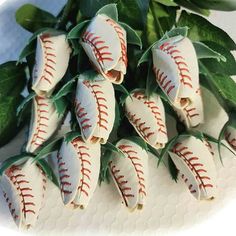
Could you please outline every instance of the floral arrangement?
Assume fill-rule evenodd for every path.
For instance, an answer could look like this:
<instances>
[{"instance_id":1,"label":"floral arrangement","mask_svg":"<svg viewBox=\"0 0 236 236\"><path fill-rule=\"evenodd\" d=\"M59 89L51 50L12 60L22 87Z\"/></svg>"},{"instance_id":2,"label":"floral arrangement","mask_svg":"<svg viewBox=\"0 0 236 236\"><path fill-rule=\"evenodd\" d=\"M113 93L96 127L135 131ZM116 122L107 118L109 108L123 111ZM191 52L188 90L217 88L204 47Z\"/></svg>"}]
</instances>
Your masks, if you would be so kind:
<instances>
[{"instance_id":1,"label":"floral arrangement","mask_svg":"<svg viewBox=\"0 0 236 236\"><path fill-rule=\"evenodd\" d=\"M184 1L180 0L121 0L115 1L69 0L57 16L29 4L21 6L16 13L16 22L33 34L20 54L18 61L11 61L0 65L0 146L6 145L30 121L28 136L20 154L2 161L0 171L1 177L0 182L3 193L13 218L20 228L27 229L35 225L43 204L47 178L60 188L63 204L68 207L84 209L88 205L98 183L114 181L124 206L131 210L140 209L144 207L148 191L147 187L148 175L148 152L157 157L157 167L162 162L169 171L173 180L183 179L189 192L198 200L215 199L217 190L216 181L216 172L213 155L212 143L217 144L220 158L222 146L232 152L236 151L236 124L235 120L236 100L235 95L236 85L231 76L236 74L236 63L231 51L236 49L236 44L223 30L212 24L204 16L210 15L210 9L229 11L236 10L236 3L232 1L212 0L199 1L195 0ZM213 97L224 113L225 123L222 127L217 127L214 134L206 128L211 122L207 116L206 104L209 102L202 97L204 93L206 98ZM166 127L169 120L176 125L175 135ZM22 96L22 89L27 90L27 96ZM224 138L228 144L223 143Z\"/></svg>"}]
</instances>

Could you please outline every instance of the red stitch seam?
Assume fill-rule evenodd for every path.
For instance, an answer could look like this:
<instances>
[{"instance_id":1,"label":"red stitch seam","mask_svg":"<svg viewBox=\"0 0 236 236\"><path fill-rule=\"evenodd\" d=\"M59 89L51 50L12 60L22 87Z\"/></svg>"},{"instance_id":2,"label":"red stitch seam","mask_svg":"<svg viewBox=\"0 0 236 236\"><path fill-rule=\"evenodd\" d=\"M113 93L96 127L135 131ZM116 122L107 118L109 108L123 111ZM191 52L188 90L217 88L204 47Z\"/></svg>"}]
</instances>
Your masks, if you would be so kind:
<instances>
[{"instance_id":1,"label":"red stitch seam","mask_svg":"<svg viewBox=\"0 0 236 236\"><path fill-rule=\"evenodd\" d=\"M192 79L190 75L187 63L186 63L184 58L179 54L181 53L180 51L176 49L176 45L171 45L170 43L166 42L160 46L160 49L170 55L171 57L174 61L177 66L179 71L179 75L181 76L181 80L180 81L182 84L191 88L193 88L192 83Z\"/></svg>"},{"instance_id":2,"label":"red stitch seam","mask_svg":"<svg viewBox=\"0 0 236 236\"><path fill-rule=\"evenodd\" d=\"M232 137L232 133L230 132L225 132L225 138L226 140L233 149L236 150L236 139Z\"/></svg>"},{"instance_id":3,"label":"red stitch seam","mask_svg":"<svg viewBox=\"0 0 236 236\"><path fill-rule=\"evenodd\" d=\"M122 54L120 59L124 62L124 63L126 67L128 62L127 55L127 51L126 42L124 36L123 30L116 22L111 19L107 19L106 21L112 26L114 27L114 29L117 33L120 40L121 50L121 54Z\"/></svg>"},{"instance_id":4,"label":"red stitch seam","mask_svg":"<svg viewBox=\"0 0 236 236\"><path fill-rule=\"evenodd\" d=\"M144 103L150 110L154 116L155 117L158 128L158 132L160 132L166 135L168 135L167 134L166 130L165 125L161 116L161 114L159 108L155 103L154 101L148 100L147 96L146 96L140 91L138 91L134 93L133 96Z\"/></svg>"},{"instance_id":5,"label":"red stitch seam","mask_svg":"<svg viewBox=\"0 0 236 236\"><path fill-rule=\"evenodd\" d=\"M146 197L146 189L145 184L144 173L142 169L143 167L141 163L139 163L140 159L137 155L138 153L134 150L132 149L133 147L129 145L119 145L119 147L118 147L122 152L126 154L131 161L135 169L137 177L138 177L140 189L139 187L139 193L141 193L145 195ZM132 152L134 155L129 154Z\"/></svg>"},{"instance_id":6,"label":"red stitch seam","mask_svg":"<svg viewBox=\"0 0 236 236\"><path fill-rule=\"evenodd\" d=\"M184 160L184 161L190 168L195 174L197 179L201 182L199 186L199 188L202 188L213 187L213 185L204 183L205 178L206 179L210 180L210 177L204 178L206 177L205 175L203 179L200 173L204 173L208 172L204 169L203 168L199 169L198 169L195 167L202 166L204 165L200 163L194 163L193 165L192 161L200 159L197 157L191 155L194 154L190 151L189 151L187 146L183 146L182 143L179 142L175 144L172 150L175 154L177 154L180 158ZM188 159L188 156L190 156L192 157Z\"/></svg>"},{"instance_id":7,"label":"red stitch seam","mask_svg":"<svg viewBox=\"0 0 236 236\"><path fill-rule=\"evenodd\" d=\"M55 58L56 60L56 54L52 53L52 51L56 50L54 49L54 45L53 41L49 40L50 36L49 34L45 34L41 36L40 37L42 44L42 46L44 50L45 58L44 70L44 75L41 76L40 81L43 80L47 81L51 86L52 82L51 80L52 80L54 76L53 74L56 69L55 68L56 63Z\"/></svg>"},{"instance_id":8,"label":"red stitch seam","mask_svg":"<svg viewBox=\"0 0 236 236\"><path fill-rule=\"evenodd\" d=\"M86 146L82 144L80 145L81 140L80 136L72 141L72 144L77 151L78 156L79 156L81 168L81 175L80 184L77 190L84 194L88 197L89 197L89 193L90 185L88 181L91 181L91 177L90 179L91 173L91 163L90 161L91 157L89 153L88 152L89 148ZM87 181L86 179L87 177ZM86 189L87 187L87 191Z\"/></svg>"},{"instance_id":9,"label":"red stitch seam","mask_svg":"<svg viewBox=\"0 0 236 236\"><path fill-rule=\"evenodd\" d=\"M43 119L46 123L48 123L49 119L49 113L47 109L49 109L47 104L45 98L41 97L36 97L35 100L37 105L37 109L36 128L32 138L31 144L33 144L37 146L40 146L46 139L44 138L47 133L47 130L48 124L43 123L42 122ZM41 103L42 99L44 101Z\"/></svg>"},{"instance_id":10,"label":"red stitch seam","mask_svg":"<svg viewBox=\"0 0 236 236\"><path fill-rule=\"evenodd\" d=\"M104 129L107 130L108 130L108 115L109 117L108 111L108 107L107 100L106 100L104 92L102 91L102 87L98 84L90 84L90 82L88 81L83 81L84 85L88 87L91 91L93 94L96 101L98 112L98 121L97 123L99 127Z\"/></svg>"},{"instance_id":11,"label":"red stitch seam","mask_svg":"<svg viewBox=\"0 0 236 236\"><path fill-rule=\"evenodd\" d=\"M113 162L111 160L109 163L110 170L116 182L121 194L125 204L128 208L128 205L127 198L132 197L134 197L134 195L130 193L125 192L126 190L131 191L131 187L126 185L129 183L127 182L129 181L125 180L125 176L123 175L116 175L121 171L115 167L117 166L111 163Z\"/></svg>"}]
</instances>

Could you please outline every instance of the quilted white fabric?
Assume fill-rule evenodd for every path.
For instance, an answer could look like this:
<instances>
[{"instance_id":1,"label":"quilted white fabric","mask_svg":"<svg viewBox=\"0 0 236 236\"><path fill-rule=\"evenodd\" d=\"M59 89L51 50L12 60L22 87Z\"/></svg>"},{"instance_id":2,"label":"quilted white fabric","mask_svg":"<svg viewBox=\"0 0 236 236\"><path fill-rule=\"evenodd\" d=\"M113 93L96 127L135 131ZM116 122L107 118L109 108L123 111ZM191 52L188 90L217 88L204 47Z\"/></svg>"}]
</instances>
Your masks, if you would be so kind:
<instances>
[{"instance_id":1,"label":"quilted white fabric","mask_svg":"<svg viewBox=\"0 0 236 236\"><path fill-rule=\"evenodd\" d=\"M157 170L156 166L157 160L151 155L149 159L149 194L146 206L142 211L137 211L130 213L125 207L121 205L119 197L113 184L109 185L104 184L96 189L94 196L86 209L82 210L73 211L64 207L58 190L49 182L46 194L46 203L42 211L36 226L29 234L40 235L90 235L94 233L98 235L139 235L158 235L175 234L181 230L191 227L214 216L217 212L222 211L223 207L227 205L229 201L236 198L236 161L228 151L223 150L224 162L223 168L216 156L218 178L217 183L219 191L218 197L213 201L205 201L199 202L193 198L187 190L185 185L181 181L177 184L173 182L163 164ZM14 11L21 5L30 0L8 0L7 3L0 6L0 64L10 59L16 59L22 47L30 35L14 23ZM12 219L9 211L2 194L0 192L0 226L17 231L15 224ZM22 132L15 140L5 147L0 150L0 156L1 160L11 155L18 153L22 142L22 138L25 134ZM31 2L54 13L58 11L65 1L63 0L32 0Z\"/></svg>"}]
</instances>

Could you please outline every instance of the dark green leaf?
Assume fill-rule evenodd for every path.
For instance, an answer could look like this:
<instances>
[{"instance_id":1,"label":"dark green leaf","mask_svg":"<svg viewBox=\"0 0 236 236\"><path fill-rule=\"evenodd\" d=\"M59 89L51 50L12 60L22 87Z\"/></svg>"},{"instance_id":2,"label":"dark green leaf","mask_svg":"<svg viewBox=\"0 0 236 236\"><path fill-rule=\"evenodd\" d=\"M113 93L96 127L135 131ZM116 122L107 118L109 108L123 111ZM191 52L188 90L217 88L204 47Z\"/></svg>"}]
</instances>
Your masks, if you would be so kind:
<instances>
[{"instance_id":1,"label":"dark green leaf","mask_svg":"<svg viewBox=\"0 0 236 236\"><path fill-rule=\"evenodd\" d=\"M142 55L138 62L138 65L136 66L140 66L142 63L147 62L152 60L152 50L153 46L158 42L155 42L150 46L149 47Z\"/></svg>"},{"instance_id":2,"label":"dark green leaf","mask_svg":"<svg viewBox=\"0 0 236 236\"><path fill-rule=\"evenodd\" d=\"M78 24L73 28L70 31L67 36L67 39L77 39L81 37L81 33L82 33L84 28L87 26L90 21L91 20L86 20Z\"/></svg>"},{"instance_id":3,"label":"dark green leaf","mask_svg":"<svg viewBox=\"0 0 236 236\"><path fill-rule=\"evenodd\" d=\"M202 1L196 0L192 0L195 4L202 8L207 9L211 9L225 11L235 11L236 9L236 1L234 0L206 0Z\"/></svg>"},{"instance_id":4,"label":"dark green leaf","mask_svg":"<svg viewBox=\"0 0 236 236\"><path fill-rule=\"evenodd\" d=\"M56 176L49 164L48 164L46 160L42 159L40 160L38 160L37 163L42 169L46 175L48 179L49 178L58 188L59 186L59 184Z\"/></svg>"},{"instance_id":5,"label":"dark green leaf","mask_svg":"<svg viewBox=\"0 0 236 236\"><path fill-rule=\"evenodd\" d=\"M118 148L113 144L109 142L107 142L107 143L103 145L103 149L104 148L107 150L111 150L109 151L120 153L121 156L125 157L123 153L121 152L119 148Z\"/></svg>"},{"instance_id":6,"label":"dark green leaf","mask_svg":"<svg viewBox=\"0 0 236 236\"><path fill-rule=\"evenodd\" d=\"M178 26L185 26L189 27L189 31L188 36L192 41L209 41L217 43L222 46L232 50L236 49L236 45L229 35L221 29L212 24L206 19L198 15L192 14L185 11L183 11L178 22Z\"/></svg>"},{"instance_id":7,"label":"dark green leaf","mask_svg":"<svg viewBox=\"0 0 236 236\"><path fill-rule=\"evenodd\" d=\"M10 167L15 164L15 165L19 164L17 165L21 164L31 157L31 155L27 153L23 153L15 156L13 156L7 159L1 163L0 174L0 176L2 176L5 170L9 168Z\"/></svg>"},{"instance_id":8,"label":"dark green leaf","mask_svg":"<svg viewBox=\"0 0 236 236\"><path fill-rule=\"evenodd\" d=\"M68 106L68 103L64 97L60 97L62 98L53 101L54 106L55 105L57 113L58 113L58 116L60 116L64 115Z\"/></svg>"},{"instance_id":9,"label":"dark green leaf","mask_svg":"<svg viewBox=\"0 0 236 236\"><path fill-rule=\"evenodd\" d=\"M155 1L162 4L166 6L178 6L174 1L170 0L153 0Z\"/></svg>"},{"instance_id":10,"label":"dark green leaf","mask_svg":"<svg viewBox=\"0 0 236 236\"><path fill-rule=\"evenodd\" d=\"M115 109L115 119L112 131L111 132L109 139L113 139L112 138L116 139L117 137L117 132L120 125L121 119L120 108L118 103L117 102L116 100Z\"/></svg>"},{"instance_id":11,"label":"dark green leaf","mask_svg":"<svg viewBox=\"0 0 236 236\"><path fill-rule=\"evenodd\" d=\"M79 75L79 79L81 78L91 81L93 81L97 79L102 79L102 78L96 71L92 70L87 70L89 71L86 71L83 73Z\"/></svg>"},{"instance_id":12,"label":"dark green leaf","mask_svg":"<svg viewBox=\"0 0 236 236\"><path fill-rule=\"evenodd\" d=\"M63 85L63 86L53 97L53 99L54 101L59 99L63 97L72 92L74 87L74 83L76 82L76 78L74 78L72 79Z\"/></svg>"},{"instance_id":13,"label":"dark green leaf","mask_svg":"<svg viewBox=\"0 0 236 236\"><path fill-rule=\"evenodd\" d=\"M146 88L145 93L148 98L155 92L158 86L158 85L155 78L154 74L152 70L152 62L149 62L148 71L146 83Z\"/></svg>"},{"instance_id":14,"label":"dark green leaf","mask_svg":"<svg viewBox=\"0 0 236 236\"><path fill-rule=\"evenodd\" d=\"M201 42L194 42L193 44L197 54L198 59L209 58L213 58L219 60L217 61L221 61L226 62L226 58L224 56L217 52L212 49L205 44Z\"/></svg>"},{"instance_id":15,"label":"dark green leaf","mask_svg":"<svg viewBox=\"0 0 236 236\"><path fill-rule=\"evenodd\" d=\"M78 131L72 131L70 132L65 135L65 140L64 138L65 142L68 142L66 143L70 142L76 138L81 136L81 133Z\"/></svg>"},{"instance_id":16,"label":"dark green leaf","mask_svg":"<svg viewBox=\"0 0 236 236\"><path fill-rule=\"evenodd\" d=\"M177 182L178 176L178 174L179 172L174 163L168 154L168 160L167 158L168 162L168 168L169 172L171 175L172 179L176 182Z\"/></svg>"},{"instance_id":17,"label":"dark green leaf","mask_svg":"<svg viewBox=\"0 0 236 236\"><path fill-rule=\"evenodd\" d=\"M1 98L12 95L16 96L20 94L22 91L26 84L26 73L25 71L26 65L25 63L16 65L16 61L10 61L0 65L0 100L1 102Z\"/></svg>"},{"instance_id":18,"label":"dark green leaf","mask_svg":"<svg viewBox=\"0 0 236 236\"><path fill-rule=\"evenodd\" d=\"M184 37L187 37L188 33L188 30L189 28L185 26L186 27L176 27L165 33L165 34L161 40L165 40L169 38L178 36L180 35Z\"/></svg>"},{"instance_id":19,"label":"dark green leaf","mask_svg":"<svg viewBox=\"0 0 236 236\"><path fill-rule=\"evenodd\" d=\"M153 155L159 159L159 154L158 150L154 148L148 144L147 143L148 150L149 152L153 154Z\"/></svg>"},{"instance_id":20,"label":"dark green leaf","mask_svg":"<svg viewBox=\"0 0 236 236\"><path fill-rule=\"evenodd\" d=\"M143 149L147 151L148 151L147 143L141 138L137 136L128 136L130 137L125 137L126 140L129 140L135 143L141 147Z\"/></svg>"},{"instance_id":21,"label":"dark green leaf","mask_svg":"<svg viewBox=\"0 0 236 236\"><path fill-rule=\"evenodd\" d=\"M1 97L0 104L0 146L4 145L17 135L16 134L20 131L20 129L17 125L17 121L16 110L19 105L23 99L24 98L20 95L17 95L13 96L6 96L2 98Z\"/></svg>"},{"instance_id":22,"label":"dark green leaf","mask_svg":"<svg viewBox=\"0 0 236 236\"><path fill-rule=\"evenodd\" d=\"M24 108L25 110L25 108L31 100L32 99L36 96L35 92L31 92L28 96L24 98L24 99L17 108L17 116L19 116L19 114Z\"/></svg>"},{"instance_id":23,"label":"dark green leaf","mask_svg":"<svg viewBox=\"0 0 236 236\"><path fill-rule=\"evenodd\" d=\"M111 18L117 22L118 20L118 14L117 5L115 4L109 4L107 5L106 5L97 11L96 15L100 15L98 14L102 15L102 14L106 15Z\"/></svg>"},{"instance_id":24,"label":"dark green leaf","mask_svg":"<svg viewBox=\"0 0 236 236\"><path fill-rule=\"evenodd\" d=\"M130 44L136 45L140 47L141 50L142 48L142 42L139 36L135 30L133 29L128 25L122 22L119 22L119 24L123 27L127 34L127 43Z\"/></svg>"},{"instance_id":25,"label":"dark green leaf","mask_svg":"<svg viewBox=\"0 0 236 236\"><path fill-rule=\"evenodd\" d=\"M22 6L16 11L15 17L17 22L17 23L27 30L31 32L34 32L40 29L41 28L48 27L52 27L56 24L57 20L57 18L50 13L43 10L31 4L26 4Z\"/></svg>"},{"instance_id":26,"label":"dark green leaf","mask_svg":"<svg viewBox=\"0 0 236 236\"><path fill-rule=\"evenodd\" d=\"M126 96L130 96L130 94L128 90L121 84L113 84L115 90L120 92L126 95Z\"/></svg>"},{"instance_id":27,"label":"dark green leaf","mask_svg":"<svg viewBox=\"0 0 236 236\"><path fill-rule=\"evenodd\" d=\"M56 151L60 149L63 138L61 137L54 139L47 142L38 150L37 151L36 155L34 159L34 163L35 161L37 162L41 159L45 158L46 157L51 153Z\"/></svg>"}]
</instances>

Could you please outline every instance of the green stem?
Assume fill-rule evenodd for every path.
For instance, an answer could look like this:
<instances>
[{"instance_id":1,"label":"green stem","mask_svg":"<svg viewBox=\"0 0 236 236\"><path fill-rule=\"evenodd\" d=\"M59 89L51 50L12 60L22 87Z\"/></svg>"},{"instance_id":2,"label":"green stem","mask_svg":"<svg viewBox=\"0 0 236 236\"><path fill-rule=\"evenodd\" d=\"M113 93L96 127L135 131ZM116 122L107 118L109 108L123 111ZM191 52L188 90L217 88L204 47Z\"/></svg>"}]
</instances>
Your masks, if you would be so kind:
<instances>
[{"instance_id":1,"label":"green stem","mask_svg":"<svg viewBox=\"0 0 236 236\"><path fill-rule=\"evenodd\" d=\"M70 12L73 4L74 0L68 0L64 8L62 15L59 19L56 26L56 29L64 28L65 25Z\"/></svg>"},{"instance_id":2,"label":"green stem","mask_svg":"<svg viewBox=\"0 0 236 236\"><path fill-rule=\"evenodd\" d=\"M160 36L162 37L164 36L164 32L160 22L157 15L156 14L154 7L153 1L151 0L150 3L150 7L152 14L154 18L154 22L156 26L156 27L159 31L160 32Z\"/></svg>"}]
</instances>

